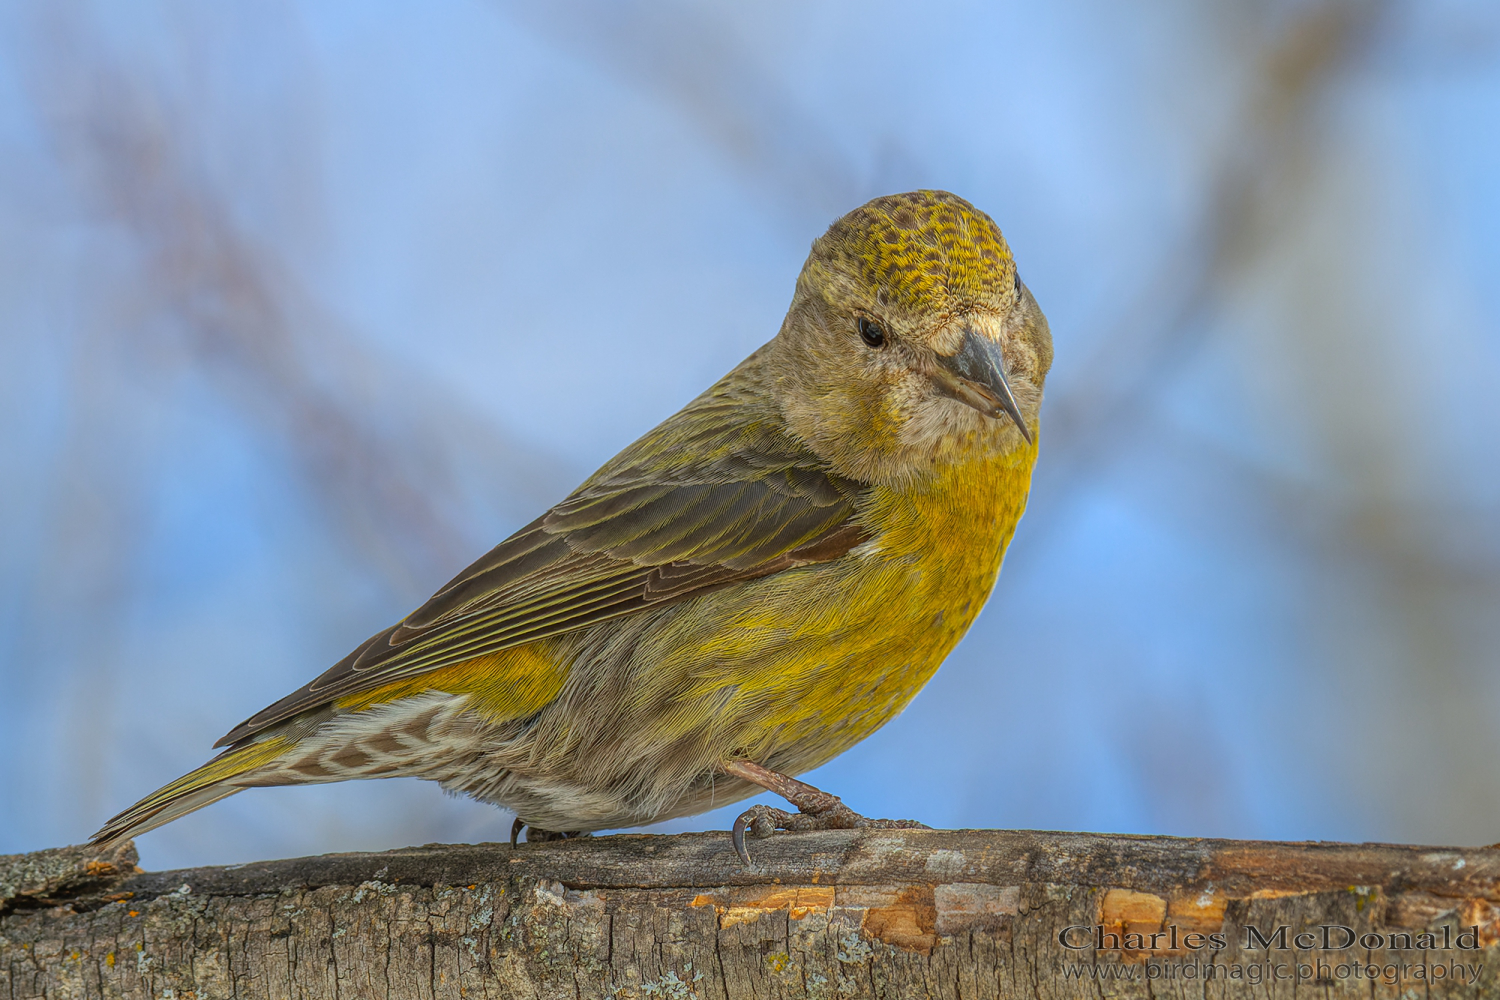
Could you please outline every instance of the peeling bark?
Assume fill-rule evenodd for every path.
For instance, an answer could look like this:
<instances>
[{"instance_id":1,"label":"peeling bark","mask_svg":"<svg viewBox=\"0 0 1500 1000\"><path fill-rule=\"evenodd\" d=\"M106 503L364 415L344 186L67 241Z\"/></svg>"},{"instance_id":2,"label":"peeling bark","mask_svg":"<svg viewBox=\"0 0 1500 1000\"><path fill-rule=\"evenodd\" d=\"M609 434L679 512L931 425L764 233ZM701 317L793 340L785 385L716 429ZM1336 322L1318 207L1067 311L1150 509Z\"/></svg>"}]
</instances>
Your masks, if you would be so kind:
<instances>
[{"instance_id":1,"label":"peeling bark","mask_svg":"<svg viewBox=\"0 0 1500 1000\"><path fill-rule=\"evenodd\" d=\"M379 854L349 854L160 873L139 872L130 846L104 856L79 847L0 858L0 997L324 997L809 998L1203 996L1500 996L1494 963L1500 934L1500 851L1336 844L1291 844L995 831L882 830L783 835L756 844L756 867L742 868L724 835L620 836L528 845L438 845Z\"/></svg>"}]
</instances>

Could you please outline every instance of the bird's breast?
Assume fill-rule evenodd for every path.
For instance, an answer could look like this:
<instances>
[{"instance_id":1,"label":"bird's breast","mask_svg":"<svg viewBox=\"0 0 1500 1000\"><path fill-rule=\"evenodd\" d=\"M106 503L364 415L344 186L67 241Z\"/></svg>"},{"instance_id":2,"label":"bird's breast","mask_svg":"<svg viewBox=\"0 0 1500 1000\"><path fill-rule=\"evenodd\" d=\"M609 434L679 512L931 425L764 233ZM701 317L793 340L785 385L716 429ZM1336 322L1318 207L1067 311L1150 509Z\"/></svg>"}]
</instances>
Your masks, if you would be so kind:
<instances>
[{"instance_id":1,"label":"bird's breast","mask_svg":"<svg viewBox=\"0 0 1500 1000\"><path fill-rule=\"evenodd\" d=\"M867 566L855 581L862 613L886 639L905 637L893 645L907 656L914 694L971 625L994 585L1004 553L1025 507L1036 451L1034 446L947 466L932 477L905 488L877 491L865 513L873 535L869 551L861 554Z\"/></svg>"},{"instance_id":2,"label":"bird's breast","mask_svg":"<svg viewBox=\"0 0 1500 1000\"><path fill-rule=\"evenodd\" d=\"M675 624L694 634L678 647L694 693L686 701L713 705L715 730L736 733L737 749L773 767L795 772L817 766L868 735L899 712L923 686L973 622L993 586L1005 548L1024 509L1035 451L1030 449L953 466L915 486L874 492L861 511L872 539L841 559L753 581L740 591L727 591L684 614Z\"/></svg>"}]
</instances>

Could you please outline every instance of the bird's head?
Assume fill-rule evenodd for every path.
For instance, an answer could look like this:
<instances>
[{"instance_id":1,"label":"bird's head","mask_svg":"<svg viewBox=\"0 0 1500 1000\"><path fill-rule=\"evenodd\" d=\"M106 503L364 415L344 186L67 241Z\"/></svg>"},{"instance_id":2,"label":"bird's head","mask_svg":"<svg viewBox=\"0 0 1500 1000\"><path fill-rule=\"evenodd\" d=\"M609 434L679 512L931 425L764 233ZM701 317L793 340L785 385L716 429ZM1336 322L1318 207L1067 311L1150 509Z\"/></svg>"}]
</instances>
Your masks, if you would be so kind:
<instances>
[{"instance_id":1,"label":"bird's head","mask_svg":"<svg viewBox=\"0 0 1500 1000\"><path fill-rule=\"evenodd\" d=\"M792 430L838 470L871 483L916 477L946 462L974 456L975 448L1006 451L1033 445L1043 382L1053 356L1047 322L1018 275L1009 249L995 222L961 198L938 190L879 197L838 220L816 241L798 280L793 302L769 359L779 402Z\"/></svg>"}]
</instances>

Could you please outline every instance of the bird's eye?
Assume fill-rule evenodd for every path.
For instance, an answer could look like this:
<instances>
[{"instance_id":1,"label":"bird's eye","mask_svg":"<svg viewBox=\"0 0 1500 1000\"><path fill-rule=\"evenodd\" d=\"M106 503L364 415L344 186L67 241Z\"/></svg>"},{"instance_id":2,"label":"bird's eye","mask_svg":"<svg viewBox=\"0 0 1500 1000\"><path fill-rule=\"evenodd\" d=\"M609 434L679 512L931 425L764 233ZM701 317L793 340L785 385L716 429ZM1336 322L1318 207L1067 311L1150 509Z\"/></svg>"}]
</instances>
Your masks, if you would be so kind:
<instances>
[{"instance_id":1,"label":"bird's eye","mask_svg":"<svg viewBox=\"0 0 1500 1000\"><path fill-rule=\"evenodd\" d=\"M884 345L886 338L885 332L879 324L866 318L860 317L857 322L858 330L865 343L874 348L878 348Z\"/></svg>"}]
</instances>

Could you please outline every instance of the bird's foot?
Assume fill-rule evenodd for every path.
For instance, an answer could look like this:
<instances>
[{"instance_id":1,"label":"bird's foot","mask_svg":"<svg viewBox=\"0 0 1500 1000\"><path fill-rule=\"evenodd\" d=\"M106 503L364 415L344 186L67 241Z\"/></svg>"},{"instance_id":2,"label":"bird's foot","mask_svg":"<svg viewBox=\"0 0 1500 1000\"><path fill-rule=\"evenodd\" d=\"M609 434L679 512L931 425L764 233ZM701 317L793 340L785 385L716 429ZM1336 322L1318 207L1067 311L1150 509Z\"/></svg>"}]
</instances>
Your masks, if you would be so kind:
<instances>
[{"instance_id":1,"label":"bird's foot","mask_svg":"<svg viewBox=\"0 0 1500 1000\"><path fill-rule=\"evenodd\" d=\"M591 836L588 831L553 831L545 830L532 826L517 818L513 824L510 839L510 844L513 849L517 846L518 839L523 829L526 831L526 843L534 843L573 839Z\"/></svg>"},{"instance_id":2,"label":"bird's foot","mask_svg":"<svg viewBox=\"0 0 1500 1000\"><path fill-rule=\"evenodd\" d=\"M838 797L805 783L746 761L734 761L725 766L726 771L776 793L799 808L796 814L765 805L752 806L737 818L732 829L732 843L744 864L749 867L751 861L745 842L746 833L757 839L769 837L777 829L791 832L815 830L872 828L885 829L927 829L924 824L911 820L872 819L854 812Z\"/></svg>"}]
</instances>

